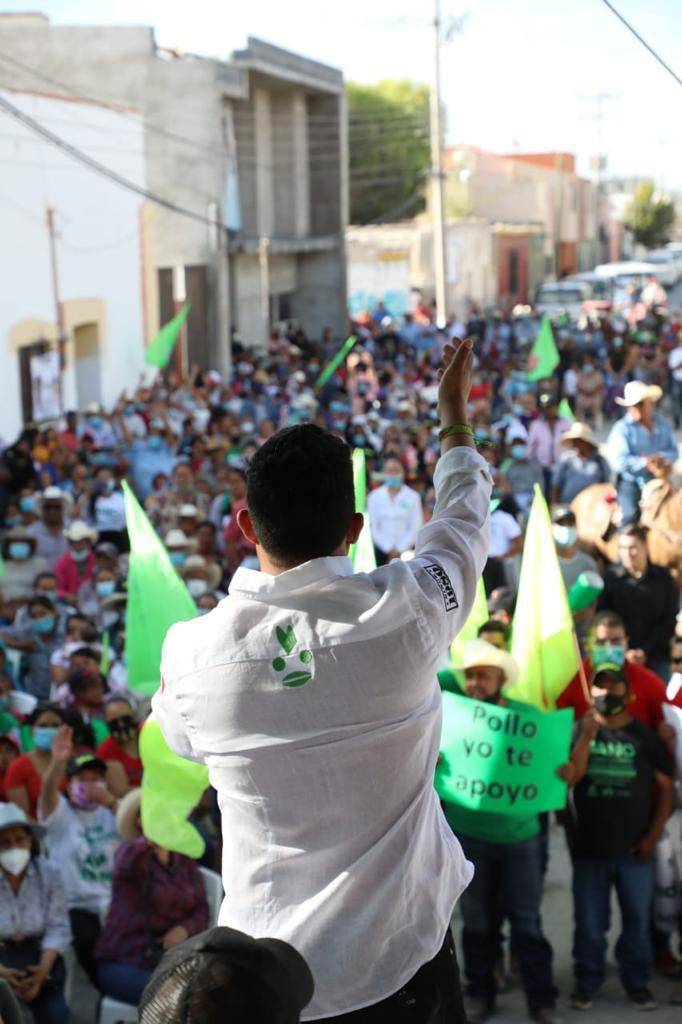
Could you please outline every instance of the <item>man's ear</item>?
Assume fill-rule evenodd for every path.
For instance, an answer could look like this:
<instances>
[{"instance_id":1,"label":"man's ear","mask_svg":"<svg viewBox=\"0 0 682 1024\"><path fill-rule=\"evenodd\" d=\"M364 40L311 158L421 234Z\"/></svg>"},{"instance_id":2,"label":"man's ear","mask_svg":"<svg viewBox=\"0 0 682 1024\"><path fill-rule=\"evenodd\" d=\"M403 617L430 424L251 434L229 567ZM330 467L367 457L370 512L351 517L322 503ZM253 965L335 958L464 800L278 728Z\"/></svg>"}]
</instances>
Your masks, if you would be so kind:
<instances>
[{"instance_id":1,"label":"man's ear","mask_svg":"<svg viewBox=\"0 0 682 1024\"><path fill-rule=\"evenodd\" d=\"M259 542L253 526L252 520L249 512L247 508L243 508L237 512L237 523L242 533L247 540L254 544L258 544Z\"/></svg>"},{"instance_id":2,"label":"man's ear","mask_svg":"<svg viewBox=\"0 0 682 1024\"><path fill-rule=\"evenodd\" d=\"M364 516L360 513L354 513L349 523L346 539L350 545L357 543L364 525Z\"/></svg>"}]
</instances>

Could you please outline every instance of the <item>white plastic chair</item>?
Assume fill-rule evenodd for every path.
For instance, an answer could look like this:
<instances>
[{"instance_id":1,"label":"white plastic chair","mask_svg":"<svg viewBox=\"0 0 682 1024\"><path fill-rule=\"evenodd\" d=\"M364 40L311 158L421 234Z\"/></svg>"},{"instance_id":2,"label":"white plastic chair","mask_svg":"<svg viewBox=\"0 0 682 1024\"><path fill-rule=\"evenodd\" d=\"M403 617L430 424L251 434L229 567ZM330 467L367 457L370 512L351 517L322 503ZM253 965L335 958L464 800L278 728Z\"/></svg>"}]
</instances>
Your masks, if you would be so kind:
<instances>
[{"instance_id":1,"label":"white plastic chair","mask_svg":"<svg viewBox=\"0 0 682 1024\"><path fill-rule=\"evenodd\" d=\"M105 996L101 999L98 1017L98 1024L136 1024L138 1019L137 1008ZM224 895L221 876L210 869L200 867L209 909L209 928L217 925L220 909Z\"/></svg>"},{"instance_id":2,"label":"white plastic chair","mask_svg":"<svg viewBox=\"0 0 682 1024\"><path fill-rule=\"evenodd\" d=\"M199 868L203 878L204 885L209 911L209 927L213 927L217 925L221 906L224 897L224 893L221 876L212 870L202 867Z\"/></svg>"}]
</instances>

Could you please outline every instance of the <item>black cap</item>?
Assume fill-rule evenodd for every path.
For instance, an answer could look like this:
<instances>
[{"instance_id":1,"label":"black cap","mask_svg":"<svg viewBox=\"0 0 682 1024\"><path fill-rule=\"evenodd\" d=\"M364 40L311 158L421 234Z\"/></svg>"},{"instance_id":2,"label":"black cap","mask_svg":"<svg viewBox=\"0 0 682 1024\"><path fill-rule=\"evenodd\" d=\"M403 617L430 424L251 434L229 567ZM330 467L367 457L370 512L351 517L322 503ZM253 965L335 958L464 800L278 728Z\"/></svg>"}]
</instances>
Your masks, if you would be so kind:
<instances>
[{"instance_id":1,"label":"black cap","mask_svg":"<svg viewBox=\"0 0 682 1024\"><path fill-rule=\"evenodd\" d=\"M107 771L106 763L101 759L93 754L86 753L72 758L68 762L66 770L67 779L69 779L86 769L94 769L100 771L102 775L106 775Z\"/></svg>"},{"instance_id":2,"label":"black cap","mask_svg":"<svg viewBox=\"0 0 682 1024\"><path fill-rule=\"evenodd\" d=\"M311 1001L314 989L312 974L303 957L290 945L280 940L267 938L257 940L244 933L225 927L215 927L197 935L166 953L144 990L139 1008L139 1024L210 1024L212 1020L230 1020L231 1024L270 1024L274 1020L283 1024L297 1024L302 1009ZM206 1017L206 1006L215 1004L218 999L221 1006L221 1017ZM251 1003L241 1013L226 1005L229 992L240 1007Z\"/></svg>"},{"instance_id":3,"label":"black cap","mask_svg":"<svg viewBox=\"0 0 682 1024\"><path fill-rule=\"evenodd\" d=\"M558 525L562 524L567 525L576 523L576 518L574 513L568 506L558 506L553 510L551 518L553 523Z\"/></svg>"}]
</instances>

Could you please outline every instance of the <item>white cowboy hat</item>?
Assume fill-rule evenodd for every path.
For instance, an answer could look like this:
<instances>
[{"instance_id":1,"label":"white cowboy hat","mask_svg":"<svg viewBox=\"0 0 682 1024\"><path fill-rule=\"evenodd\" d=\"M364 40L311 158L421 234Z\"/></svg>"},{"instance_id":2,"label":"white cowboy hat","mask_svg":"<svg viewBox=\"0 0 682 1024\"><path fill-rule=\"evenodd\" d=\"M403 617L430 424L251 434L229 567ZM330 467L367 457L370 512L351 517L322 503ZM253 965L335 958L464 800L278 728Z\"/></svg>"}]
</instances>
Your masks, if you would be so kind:
<instances>
[{"instance_id":1,"label":"white cowboy hat","mask_svg":"<svg viewBox=\"0 0 682 1024\"><path fill-rule=\"evenodd\" d=\"M576 422L569 429L561 435L561 442L565 443L577 440L581 440L589 444L595 448L599 448L599 442L591 429L587 424Z\"/></svg>"},{"instance_id":2,"label":"white cowboy hat","mask_svg":"<svg viewBox=\"0 0 682 1024\"><path fill-rule=\"evenodd\" d=\"M190 549L194 546L192 540L188 538L182 530L176 528L169 531L165 537L164 542L166 549Z\"/></svg>"},{"instance_id":3,"label":"white cowboy hat","mask_svg":"<svg viewBox=\"0 0 682 1024\"><path fill-rule=\"evenodd\" d=\"M512 684L518 679L518 667L516 662L510 654L481 639L476 639L466 644L463 649L461 669L465 670L473 667L490 666L501 669L505 676L505 683Z\"/></svg>"},{"instance_id":4,"label":"white cowboy hat","mask_svg":"<svg viewBox=\"0 0 682 1024\"><path fill-rule=\"evenodd\" d=\"M71 495L56 486L49 486L42 492L36 493L36 506L37 510L41 510L43 502L61 502L66 508L70 508L74 504Z\"/></svg>"},{"instance_id":5,"label":"white cowboy hat","mask_svg":"<svg viewBox=\"0 0 682 1024\"><path fill-rule=\"evenodd\" d=\"M626 407L632 407L637 405L647 399L657 402L663 397L663 391L658 385L648 385L641 381L636 380L626 383L623 398L616 397L615 402L621 406Z\"/></svg>"},{"instance_id":6,"label":"white cowboy hat","mask_svg":"<svg viewBox=\"0 0 682 1024\"><path fill-rule=\"evenodd\" d=\"M220 567L214 562L209 564L200 554L192 554L186 560L181 569L181 574L185 579L191 574L201 571L208 585L210 590L215 590L219 584L222 577Z\"/></svg>"},{"instance_id":7,"label":"white cowboy hat","mask_svg":"<svg viewBox=\"0 0 682 1024\"><path fill-rule=\"evenodd\" d=\"M196 506L192 504L185 504L180 507L178 515L179 518L198 518L198 510Z\"/></svg>"},{"instance_id":8,"label":"white cowboy hat","mask_svg":"<svg viewBox=\"0 0 682 1024\"><path fill-rule=\"evenodd\" d=\"M0 806L0 831L12 827L19 826L27 829L31 831L39 838L43 836L45 832L45 827L34 821L28 818L24 810L12 803L2 803Z\"/></svg>"},{"instance_id":9,"label":"white cowboy hat","mask_svg":"<svg viewBox=\"0 0 682 1024\"><path fill-rule=\"evenodd\" d=\"M121 840L128 841L140 838L143 834L137 820L141 807L141 789L137 788L130 791L120 800L116 814L116 828Z\"/></svg>"},{"instance_id":10,"label":"white cowboy hat","mask_svg":"<svg viewBox=\"0 0 682 1024\"><path fill-rule=\"evenodd\" d=\"M88 526L83 520L76 520L63 532L66 539L72 542L76 542L84 540L89 540L94 543L98 539L98 535L97 531Z\"/></svg>"}]
</instances>

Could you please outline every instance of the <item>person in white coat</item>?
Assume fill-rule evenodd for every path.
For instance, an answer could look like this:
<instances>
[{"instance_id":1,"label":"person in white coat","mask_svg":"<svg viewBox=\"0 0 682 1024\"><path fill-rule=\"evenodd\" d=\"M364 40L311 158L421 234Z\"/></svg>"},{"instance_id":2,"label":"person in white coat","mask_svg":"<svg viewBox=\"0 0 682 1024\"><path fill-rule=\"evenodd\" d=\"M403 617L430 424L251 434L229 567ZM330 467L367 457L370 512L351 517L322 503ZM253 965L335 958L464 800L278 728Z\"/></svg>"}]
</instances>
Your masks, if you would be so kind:
<instances>
[{"instance_id":1,"label":"person in white coat","mask_svg":"<svg viewBox=\"0 0 682 1024\"><path fill-rule=\"evenodd\" d=\"M222 812L224 901L220 925L289 942L306 958L315 979L315 993L301 1020L350 1023L365 1018L371 1006L372 1021L454 1024L465 1020L450 922L454 906L474 872L445 821L433 785L441 731L441 702L436 673L443 655L469 615L488 548L491 479L486 461L475 451L472 430L464 423L471 384L472 349L470 341L446 348L439 394L442 456L435 472L436 503L433 518L420 532L413 561L397 560L368 574L355 574L347 553L360 534L364 518L354 511L351 451L339 438L313 425L294 426L273 436L257 451L249 467L247 505L237 516L244 535L255 543L261 571L240 568L232 579L229 596L207 615L172 627L163 646L161 684L153 699L153 712L170 746L180 755L207 764Z\"/></svg>"}]
</instances>

